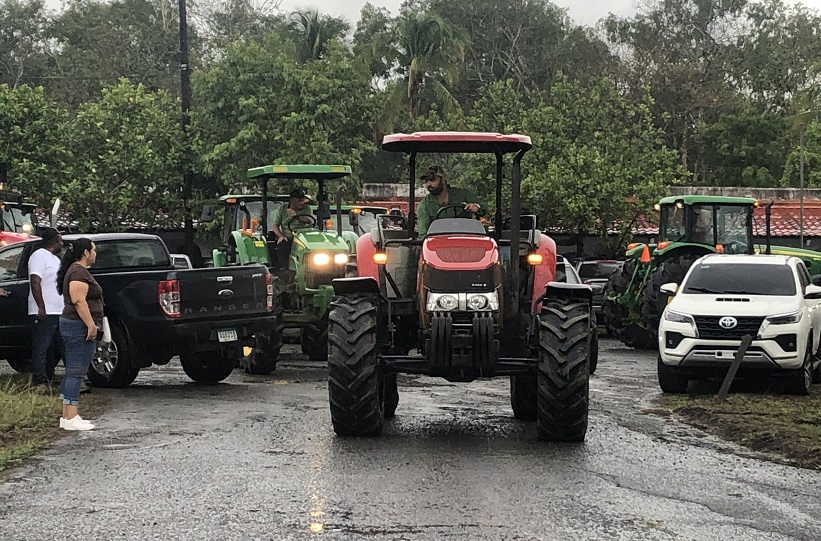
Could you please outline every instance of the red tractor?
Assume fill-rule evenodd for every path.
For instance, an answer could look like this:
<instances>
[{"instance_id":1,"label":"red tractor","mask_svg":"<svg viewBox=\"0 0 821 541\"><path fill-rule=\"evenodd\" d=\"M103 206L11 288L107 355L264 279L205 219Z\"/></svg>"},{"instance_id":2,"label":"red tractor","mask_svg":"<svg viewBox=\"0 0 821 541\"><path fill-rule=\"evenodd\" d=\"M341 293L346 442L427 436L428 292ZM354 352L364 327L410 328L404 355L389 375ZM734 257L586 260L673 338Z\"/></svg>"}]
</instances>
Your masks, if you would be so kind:
<instances>
[{"instance_id":1,"label":"red tractor","mask_svg":"<svg viewBox=\"0 0 821 541\"><path fill-rule=\"evenodd\" d=\"M398 403L397 372L443 377L450 382L469 382L481 377L510 376L512 409L517 419L537 421L538 438L551 441L584 441L588 422L588 378L594 324L591 314L592 289L585 285L554 282L556 267L556 243L536 229L536 216L520 216L521 159L532 146L528 136L487 133L427 132L384 136L382 150L409 153L409 212L407 217L384 215L371 233L360 237L357 246L357 276L333 280L334 294L329 320L329 399L333 428L339 436L374 436L382 433L384 419L394 417ZM494 222L487 228L471 217L435 219L423 240L415 235L414 191L418 153L482 153L496 155L496 200ZM513 153L508 219L503 220L502 183L504 156Z\"/></svg>"}]
</instances>

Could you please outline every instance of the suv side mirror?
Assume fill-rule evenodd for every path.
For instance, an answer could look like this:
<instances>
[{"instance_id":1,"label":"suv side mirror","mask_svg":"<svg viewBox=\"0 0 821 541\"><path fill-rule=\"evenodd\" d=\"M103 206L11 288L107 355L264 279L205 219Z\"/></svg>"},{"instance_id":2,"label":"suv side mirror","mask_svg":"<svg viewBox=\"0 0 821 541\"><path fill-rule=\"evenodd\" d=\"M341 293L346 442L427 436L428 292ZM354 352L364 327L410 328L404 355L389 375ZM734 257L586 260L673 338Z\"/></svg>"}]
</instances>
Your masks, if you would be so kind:
<instances>
[{"instance_id":1,"label":"suv side mirror","mask_svg":"<svg viewBox=\"0 0 821 541\"><path fill-rule=\"evenodd\" d=\"M213 205L207 204L209 205L204 205L202 211L201 216L199 220L200 223L206 223L214 221L215 210Z\"/></svg>"},{"instance_id":2,"label":"suv side mirror","mask_svg":"<svg viewBox=\"0 0 821 541\"><path fill-rule=\"evenodd\" d=\"M821 299L821 286L815 285L807 285L804 294L805 299Z\"/></svg>"},{"instance_id":3,"label":"suv side mirror","mask_svg":"<svg viewBox=\"0 0 821 541\"><path fill-rule=\"evenodd\" d=\"M811 278L811 282L812 284L817 286L821 286L821 274L817 274L819 275L813 275Z\"/></svg>"},{"instance_id":4,"label":"suv side mirror","mask_svg":"<svg viewBox=\"0 0 821 541\"><path fill-rule=\"evenodd\" d=\"M678 283L665 283L660 288L660 292L664 293L671 296L675 296L678 288Z\"/></svg>"}]
</instances>

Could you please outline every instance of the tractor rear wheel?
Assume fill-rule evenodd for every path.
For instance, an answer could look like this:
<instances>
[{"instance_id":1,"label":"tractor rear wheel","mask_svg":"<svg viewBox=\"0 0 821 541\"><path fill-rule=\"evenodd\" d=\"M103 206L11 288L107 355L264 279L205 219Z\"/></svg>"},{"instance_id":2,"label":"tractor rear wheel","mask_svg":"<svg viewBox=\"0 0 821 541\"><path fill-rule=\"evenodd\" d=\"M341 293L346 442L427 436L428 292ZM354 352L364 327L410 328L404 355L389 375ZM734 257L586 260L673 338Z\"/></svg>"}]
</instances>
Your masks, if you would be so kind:
<instances>
[{"instance_id":1,"label":"tractor rear wheel","mask_svg":"<svg viewBox=\"0 0 821 541\"><path fill-rule=\"evenodd\" d=\"M537 409L537 429L539 439L551 441L579 442L584 440L588 424L589 390L589 368L591 316L589 303L573 299L545 300L540 318Z\"/></svg>"},{"instance_id":2,"label":"tractor rear wheel","mask_svg":"<svg viewBox=\"0 0 821 541\"><path fill-rule=\"evenodd\" d=\"M213 350L194 353L180 354L180 360L183 370L189 378L198 383L207 384L215 384L225 379L231 375L235 365L233 361L224 359L221 350Z\"/></svg>"},{"instance_id":3,"label":"tractor rear wheel","mask_svg":"<svg viewBox=\"0 0 821 541\"><path fill-rule=\"evenodd\" d=\"M520 420L529 421L537 420L537 402L538 390L537 377L533 374L510 375L511 404L515 418Z\"/></svg>"},{"instance_id":4,"label":"tractor rear wheel","mask_svg":"<svg viewBox=\"0 0 821 541\"><path fill-rule=\"evenodd\" d=\"M275 371L279 357L283 342L283 329L282 310L281 305L275 303L276 327L268 334L259 334L255 335L255 344L248 358L242 362L247 373L254 375L268 375Z\"/></svg>"},{"instance_id":5,"label":"tractor rear wheel","mask_svg":"<svg viewBox=\"0 0 821 541\"><path fill-rule=\"evenodd\" d=\"M630 259L622 266L621 270L613 273L610 277L604 289L602 309L606 328L609 335L618 339L625 345L639 349L652 349L656 343L653 335L636 323L630 321L630 313L627 306L609 297L622 295L626 293L636 267L638 263L636 259Z\"/></svg>"},{"instance_id":6,"label":"tractor rear wheel","mask_svg":"<svg viewBox=\"0 0 821 541\"><path fill-rule=\"evenodd\" d=\"M329 373L329 400L332 423L337 436L377 436L381 434L384 420L382 378L377 367L377 299L370 295L352 294L337 297L332 303L329 319L328 361Z\"/></svg>"},{"instance_id":7,"label":"tractor rear wheel","mask_svg":"<svg viewBox=\"0 0 821 541\"><path fill-rule=\"evenodd\" d=\"M641 305L642 319L654 339L658 337L658 329L662 314L668 302L668 296L660 291L660 287L667 283L673 282L681 284L687 272L694 262L701 256L696 254L687 253L671 257L665 260L652 271L642 293Z\"/></svg>"}]
</instances>

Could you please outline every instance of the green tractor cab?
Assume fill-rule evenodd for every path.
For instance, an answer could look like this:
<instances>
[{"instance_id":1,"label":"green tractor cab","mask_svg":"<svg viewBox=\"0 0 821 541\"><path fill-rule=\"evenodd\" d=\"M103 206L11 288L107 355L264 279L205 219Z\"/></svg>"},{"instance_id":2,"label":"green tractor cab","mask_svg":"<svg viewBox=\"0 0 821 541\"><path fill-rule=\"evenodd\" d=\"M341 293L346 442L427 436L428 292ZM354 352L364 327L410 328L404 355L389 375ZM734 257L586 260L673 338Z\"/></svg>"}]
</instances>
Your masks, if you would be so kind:
<instances>
[{"instance_id":1,"label":"green tractor cab","mask_svg":"<svg viewBox=\"0 0 821 541\"><path fill-rule=\"evenodd\" d=\"M255 347L244 363L250 373L270 373L275 367L284 328L299 328L302 332L302 349L312 360L325 360L327 356L327 319L333 292L331 280L345 276L359 235L357 228L360 216L350 205L347 214L341 203L341 188L337 190L336 213L332 215L326 191L326 182L343 178L351 175L351 167L342 165L268 165L247 170L247 178L257 180L260 194L223 196L221 200L226 206L224 244L213 252L214 266L264 263L277 278L274 285L282 312L282 326L270 337L258 337ZM277 262L277 245L275 237L269 233L273 217L282 205L288 205L288 195L269 195L269 182L273 180L311 180L317 183L316 203L306 224L296 220L291 224L294 234L286 266Z\"/></svg>"},{"instance_id":2,"label":"green tractor cab","mask_svg":"<svg viewBox=\"0 0 821 541\"><path fill-rule=\"evenodd\" d=\"M660 291L661 285L671 282L681 283L691 265L699 258L710 253L743 254L768 253L801 257L812 274L821 274L821 253L786 247L755 245L753 238L755 230L754 212L759 203L754 198L714 196L688 195L663 198L655 207L660 212L659 241L655 244L628 244L626 264L611 277L604 291L603 311L607 331L626 345L643 349L657 348L657 331L662 313L668 301L668 296ZM769 240L769 209L767 209L767 237Z\"/></svg>"}]
</instances>

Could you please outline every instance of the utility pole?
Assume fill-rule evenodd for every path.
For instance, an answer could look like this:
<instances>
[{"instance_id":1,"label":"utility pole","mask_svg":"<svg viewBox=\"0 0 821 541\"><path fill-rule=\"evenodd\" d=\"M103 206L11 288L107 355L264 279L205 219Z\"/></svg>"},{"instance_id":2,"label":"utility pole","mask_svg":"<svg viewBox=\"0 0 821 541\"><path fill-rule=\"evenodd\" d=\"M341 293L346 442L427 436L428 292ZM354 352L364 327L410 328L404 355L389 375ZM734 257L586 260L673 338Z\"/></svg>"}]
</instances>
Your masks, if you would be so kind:
<instances>
[{"instance_id":1,"label":"utility pole","mask_svg":"<svg viewBox=\"0 0 821 541\"><path fill-rule=\"evenodd\" d=\"M188 128L190 121L189 113L191 101L190 72L187 25L186 0L178 0L179 21L180 57L180 86L181 108L181 127L184 144L183 199L185 217L184 222L184 238L186 254L194 261L194 236L192 216L191 200L193 189L193 177L190 166L190 155L191 149Z\"/></svg>"},{"instance_id":2,"label":"utility pole","mask_svg":"<svg viewBox=\"0 0 821 541\"><path fill-rule=\"evenodd\" d=\"M801 248L804 248L804 125L802 122L799 127L800 161L800 188L799 192L800 206L799 226L800 228L800 240Z\"/></svg>"}]
</instances>

